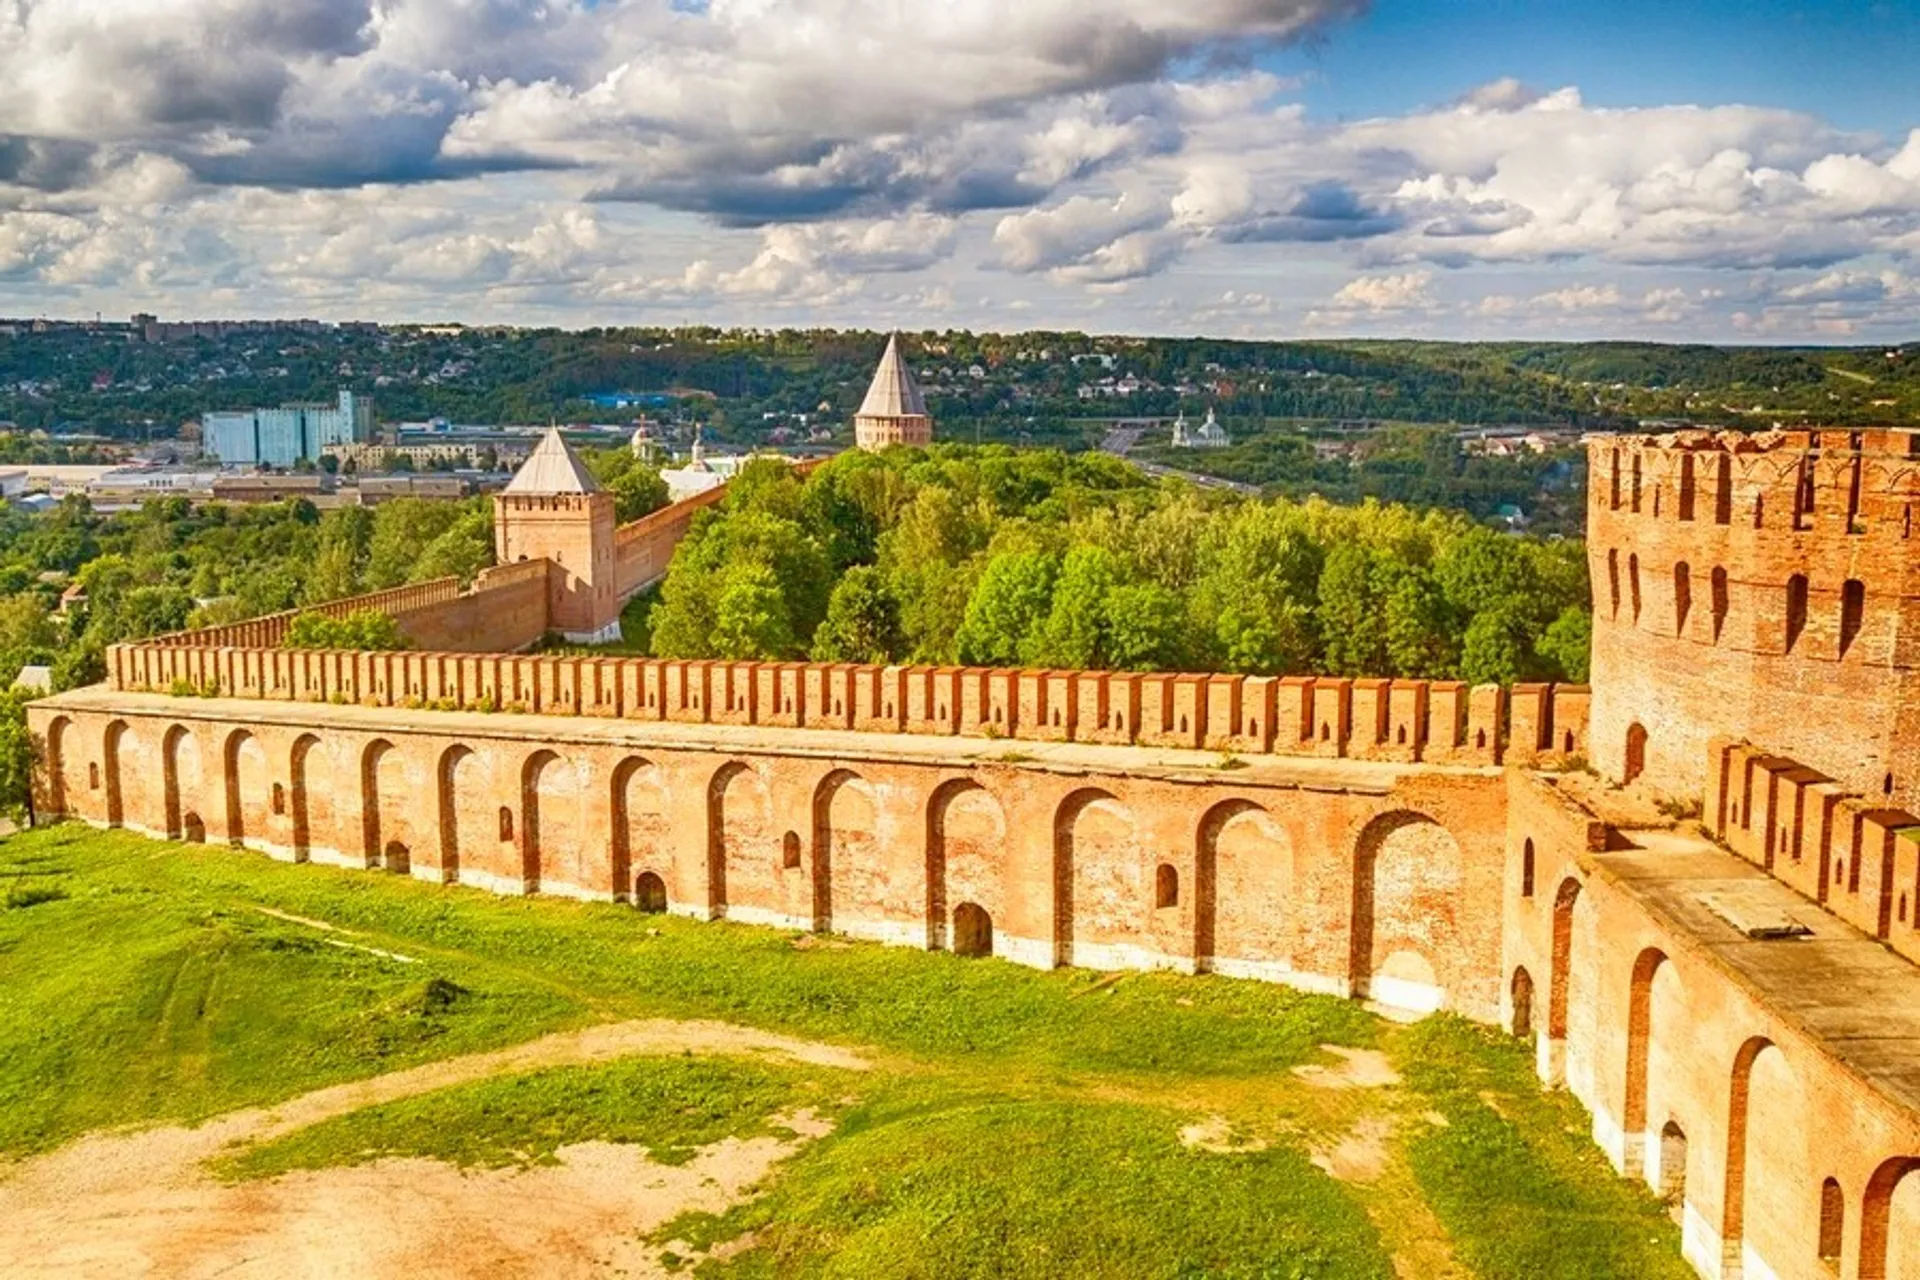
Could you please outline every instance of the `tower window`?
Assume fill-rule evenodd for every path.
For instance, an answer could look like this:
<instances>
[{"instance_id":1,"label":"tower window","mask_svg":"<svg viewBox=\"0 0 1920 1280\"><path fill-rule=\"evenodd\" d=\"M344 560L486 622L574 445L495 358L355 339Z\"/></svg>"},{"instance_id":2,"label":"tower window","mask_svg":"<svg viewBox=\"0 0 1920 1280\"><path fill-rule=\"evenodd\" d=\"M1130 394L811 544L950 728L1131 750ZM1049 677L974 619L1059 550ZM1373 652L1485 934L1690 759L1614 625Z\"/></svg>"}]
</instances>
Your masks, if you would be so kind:
<instances>
[{"instance_id":1,"label":"tower window","mask_svg":"<svg viewBox=\"0 0 1920 1280\"><path fill-rule=\"evenodd\" d=\"M1864 613L1864 582L1850 579L1843 585L1839 643L1840 655L1845 656L1862 628Z\"/></svg>"},{"instance_id":2,"label":"tower window","mask_svg":"<svg viewBox=\"0 0 1920 1280\"><path fill-rule=\"evenodd\" d=\"M1676 635L1684 635L1691 604L1691 589L1690 566L1685 562L1678 562L1673 569L1675 609L1675 625Z\"/></svg>"},{"instance_id":3,"label":"tower window","mask_svg":"<svg viewBox=\"0 0 1920 1280\"><path fill-rule=\"evenodd\" d=\"M1808 612L1808 581L1805 575L1796 574L1791 577L1787 585L1785 648L1789 653L1794 650L1805 629Z\"/></svg>"}]
</instances>

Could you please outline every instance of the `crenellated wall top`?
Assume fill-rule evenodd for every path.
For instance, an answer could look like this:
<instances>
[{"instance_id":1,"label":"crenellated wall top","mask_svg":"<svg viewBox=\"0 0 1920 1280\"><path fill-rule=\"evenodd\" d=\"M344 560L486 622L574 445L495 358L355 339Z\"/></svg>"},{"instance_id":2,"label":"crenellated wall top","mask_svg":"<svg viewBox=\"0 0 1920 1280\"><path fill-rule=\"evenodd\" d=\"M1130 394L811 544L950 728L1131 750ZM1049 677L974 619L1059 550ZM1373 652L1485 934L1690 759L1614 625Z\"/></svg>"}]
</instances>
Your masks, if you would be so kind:
<instances>
[{"instance_id":1,"label":"crenellated wall top","mask_svg":"<svg viewBox=\"0 0 1920 1280\"><path fill-rule=\"evenodd\" d=\"M1589 690L1572 686L1470 687L1461 682L670 660L602 657L184 647L151 643L114 646L109 652L109 682L118 690L391 707L421 711L483 711L722 724L1211 749L1221 752L1473 765L1578 763L1586 751Z\"/></svg>"}]
</instances>

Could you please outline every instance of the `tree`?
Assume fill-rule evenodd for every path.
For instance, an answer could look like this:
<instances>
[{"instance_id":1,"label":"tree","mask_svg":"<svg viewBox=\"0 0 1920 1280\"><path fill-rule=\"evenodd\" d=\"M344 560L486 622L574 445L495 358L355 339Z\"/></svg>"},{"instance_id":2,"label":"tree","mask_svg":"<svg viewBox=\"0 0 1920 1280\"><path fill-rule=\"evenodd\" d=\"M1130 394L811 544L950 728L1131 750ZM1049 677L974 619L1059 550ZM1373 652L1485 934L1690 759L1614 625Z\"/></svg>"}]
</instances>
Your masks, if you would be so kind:
<instances>
[{"instance_id":1,"label":"tree","mask_svg":"<svg viewBox=\"0 0 1920 1280\"><path fill-rule=\"evenodd\" d=\"M0 811L17 822L24 820L30 811L34 761L34 745L25 714L25 706L35 695L29 691L10 689L0 692Z\"/></svg>"},{"instance_id":2,"label":"tree","mask_svg":"<svg viewBox=\"0 0 1920 1280\"><path fill-rule=\"evenodd\" d=\"M440 502L417 498L403 498L379 505L373 512L372 530L368 540L363 586L367 590L382 590L408 581L414 565L423 550L468 514L467 504Z\"/></svg>"},{"instance_id":3,"label":"tree","mask_svg":"<svg viewBox=\"0 0 1920 1280\"><path fill-rule=\"evenodd\" d=\"M1579 605L1568 605L1548 628L1537 643L1536 651L1542 662L1556 679L1575 684L1586 684L1589 678L1592 642L1592 618L1589 610Z\"/></svg>"},{"instance_id":4,"label":"tree","mask_svg":"<svg viewBox=\"0 0 1920 1280\"><path fill-rule=\"evenodd\" d=\"M903 646L897 606L877 568L863 565L848 569L830 598L825 620L815 634L810 655L817 662L885 663L895 661Z\"/></svg>"},{"instance_id":5,"label":"tree","mask_svg":"<svg viewBox=\"0 0 1920 1280\"><path fill-rule=\"evenodd\" d=\"M464 516L424 548L408 573L408 581L421 582L447 577L458 577L464 585L471 583L481 570L494 564L495 548L491 515L484 511L474 511Z\"/></svg>"},{"instance_id":6,"label":"tree","mask_svg":"<svg viewBox=\"0 0 1920 1280\"><path fill-rule=\"evenodd\" d=\"M1104 599L1109 664L1115 670L1148 672L1175 669L1181 665L1181 634L1184 618L1179 596L1155 582L1116 586Z\"/></svg>"},{"instance_id":7,"label":"tree","mask_svg":"<svg viewBox=\"0 0 1920 1280\"><path fill-rule=\"evenodd\" d=\"M795 637L782 590L772 571L764 564L749 562L736 566L728 575L716 601L712 645L716 657L733 660L775 660L796 657Z\"/></svg>"},{"instance_id":8,"label":"tree","mask_svg":"<svg viewBox=\"0 0 1920 1280\"><path fill-rule=\"evenodd\" d=\"M1389 673L1386 611L1376 587L1375 555L1364 545L1347 541L1330 549L1318 585L1317 621L1323 641L1325 669L1332 674L1348 676L1381 676Z\"/></svg>"},{"instance_id":9,"label":"tree","mask_svg":"<svg viewBox=\"0 0 1920 1280\"><path fill-rule=\"evenodd\" d=\"M136 588L126 594L119 612L118 625L112 628L115 640L137 640L184 630L194 609L193 597L181 588L173 586L148 586Z\"/></svg>"},{"instance_id":10,"label":"tree","mask_svg":"<svg viewBox=\"0 0 1920 1280\"><path fill-rule=\"evenodd\" d=\"M667 506L670 498L668 486L658 471L652 468L637 465L628 469L608 485L616 500L616 519L621 523L629 523Z\"/></svg>"},{"instance_id":11,"label":"tree","mask_svg":"<svg viewBox=\"0 0 1920 1280\"><path fill-rule=\"evenodd\" d=\"M959 661L972 666L1013 666L1021 662L1032 637L1049 611L1057 568L1057 560L1043 551L1024 551L998 554L987 564L967 604L964 620L956 637Z\"/></svg>"},{"instance_id":12,"label":"tree","mask_svg":"<svg viewBox=\"0 0 1920 1280\"><path fill-rule=\"evenodd\" d=\"M1471 684L1511 684L1530 675L1532 649L1524 619L1505 609L1493 608L1475 614L1465 633L1460 662L1460 677Z\"/></svg>"},{"instance_id":13,"label":"tree","mask_svg":"<svg viewBox=\"0 0 1920 1280\"><path fill-rule=\"evenodd\" d=\"M1068 669L1099 669L1110 662L1110 626L1107 605L1109 595L1120 585L1121 569L1117 557L1103 547L1077 546L1066 554L1052 594L1050 609L1031 657L1037 666Z\"/></svg>"},{"instance_id":14,"label":"tree","mask_svg":"<svg viewBox=\"0 0 1920 1280\"><path fill-rule=\"evenodd\" d=\"M304 613L294 618L283 641L283 647L293 649L395 651L413 647L392 615L376 609L359 609L337 619L318 613Z\"/></svg>"},{"instance_id":15,"label":"tree","mask_svg":"<svg viewBox=\"0 0 1920 1280\"><path fill-rule=\"evenodd\" d=\"M1401 567L1384 599L1387 661L1393 676L1415 679L1445 679L1455 676L1458 666L1458 647L1453 614L1432 574L1423 569Z\"/></svg>"},{"instance_id":16,"label":"tree","mask_svg":"<svg viewBox=\"0 0 1920 1280\"><path fill-rule=\"evenodd\" d=\"M302 593L303 600L308 603L317 604L353 596L358 593L357 564L353 549L343 542L323 543L317 554Z\"/></svg>"}]
</instances>

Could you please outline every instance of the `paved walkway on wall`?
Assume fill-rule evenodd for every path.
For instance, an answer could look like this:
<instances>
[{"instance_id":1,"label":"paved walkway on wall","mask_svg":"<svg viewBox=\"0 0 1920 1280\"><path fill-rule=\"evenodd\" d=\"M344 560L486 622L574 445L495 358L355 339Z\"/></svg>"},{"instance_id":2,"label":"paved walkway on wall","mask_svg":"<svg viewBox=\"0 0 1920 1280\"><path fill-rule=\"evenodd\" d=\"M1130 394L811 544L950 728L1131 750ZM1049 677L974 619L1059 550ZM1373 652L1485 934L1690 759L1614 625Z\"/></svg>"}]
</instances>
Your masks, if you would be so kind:
<instances>
[{"instance_id":1,"label":"paved walkway on wall","mask_svg":"<svg viewBox=\"0 0 1920 1280\"><path fill-rule=\"evenodd\" d=\"M1904 1108L1920 1111L1920 969L1749 863L1694 833L1676 830L1627 830L1619 833L1636 848L1595 856L1604 873L1678 934L1717 961L1768 1008L1802 1029L1828 1053ZM1743 926L1787 922L1806 928L1805 936L1762 940L1749 936Z\"/></svg>"},{"instance_id":2,"label":"paved walkway on wall","mask_svg":"<svg viewBox=\"0 0 1920 1280\"><path fill-rule=\"evenodd\" d=\"M162 716L180 720L286 724L360 732L433 733L465 741L493 739L555 743L614 744L730 754L750 752L839 760L875 760L963 768L1009 764L1064 773L1092 772L1219 783L1226 778L1239 787L1287 788L1376 795L1388 794L1403 777L1427 775L1497 776L1499 767L1421 764L1250 754L1230 757L1218 751L1037 741L1021 739L687 723L589 717L428 711L250 699L202 699L116 691L99 687L61 695L50 704L69 710Z\"/></svg>"}]
</instances>

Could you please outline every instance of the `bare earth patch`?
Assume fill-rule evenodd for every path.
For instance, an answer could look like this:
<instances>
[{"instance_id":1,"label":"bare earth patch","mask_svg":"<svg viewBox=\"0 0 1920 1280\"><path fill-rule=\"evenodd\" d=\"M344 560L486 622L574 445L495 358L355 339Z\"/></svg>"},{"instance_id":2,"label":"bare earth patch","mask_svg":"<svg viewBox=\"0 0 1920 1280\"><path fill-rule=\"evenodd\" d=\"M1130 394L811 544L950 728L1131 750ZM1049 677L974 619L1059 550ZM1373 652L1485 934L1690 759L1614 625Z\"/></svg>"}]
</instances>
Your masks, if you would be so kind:
<instances>
[{"instance_id":1,"label":"bare earth patch","mask_svg":"<svg viewBox=\"0 0 1920 1280\"><path fill-rule=\"evenodd\" d=\"M1391 1116L1369 1115L1361 1118L1352 1130L1330 1149L1314 1149L1310 1157L1314 1165L1339 1181L1366 1183L1377 1181L1385 1171L1390 1157L1389 1142L1396 1126Z\"/></svg>"},{"instance_id":2,"label":"bare earth patch","mask_svg":"<svg viewBox=\"0 0 1920 1280\"><path fill-rule=\"evenodd\" d=\"M233 1113L200 1126L91 1135L48 1155L0 1170L0 1275L11 1277L405 1277L410 1280L481 1276L667 1276L657 1254L637 1237L687 1210L718 1211L737 1201L781 1161L829 1127L808 1112L780 1118L796 1138L724 1139L681 1166L656 1165L638 1148L599 1142L561 1148L552 1167L468 1172L434 1161L395 1158L360 1167L300 1172L266 1182L230 1186L212 1180L200 1165L235 1142L265 1140L365 1107L498 1075L647 1054L769 1054L823 1066L864 1070L865 1059L840 1048L718 1023L651 1020L605 1025L310 1093L274 1107Z\"/></svg>"},{"instance_id":3,"label":"bare earth patch","mask_svg":"<svg viewBox=\"0 0 1920 1280\"><path fill-rule=\"evenodd\" d=\"M1179 1136L1184 1146L1217 1154L1237 1154L1264 1151L1270 1146L1265 1140L1249 1136L1236 1135L1225 1116L1213 1115L1202 1121L1182 1127Z\"/></svg>"},{"instance_id":4,"label":"bare earth patch","mask_svg":"<svg viewBox=\"0 0 1920 1280\"><path fill-rule=\"evenodd\" d=\"M1401 1077L1393 1068L1386 1054L1377 1050L1357 1049L1331 1045L1321 1045L1322 1050L1342 1060L1339 1066L1312 1063L1293 1067L1294 1074L1316 1086L1329 1089L1380 1088L1392 1087L1401 1083Z\"/></svg>"}]
</instances>

